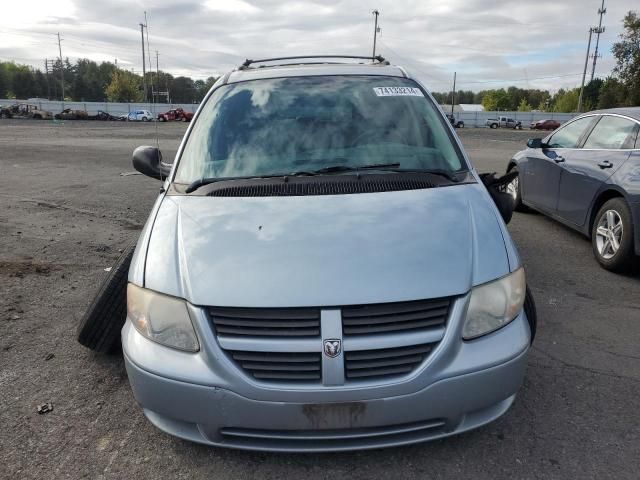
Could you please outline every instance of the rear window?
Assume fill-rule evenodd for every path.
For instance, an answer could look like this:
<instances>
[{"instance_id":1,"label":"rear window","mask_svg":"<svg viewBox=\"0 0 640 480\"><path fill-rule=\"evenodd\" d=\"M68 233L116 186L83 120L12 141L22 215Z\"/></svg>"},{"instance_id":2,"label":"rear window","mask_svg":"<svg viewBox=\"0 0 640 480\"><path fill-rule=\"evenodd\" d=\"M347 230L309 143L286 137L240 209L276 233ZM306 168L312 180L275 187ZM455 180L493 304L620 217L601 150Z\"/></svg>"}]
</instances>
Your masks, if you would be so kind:
<instances>
[{"instance_id":1,"label":"rear window","mask_svg":"<svg viewBox=\"0 0 640 480\"><path fill-rule=\"evenodd\" d=\"M255 80L222 86L215 91L204 106L188 138L177 168L176 182L189 183L199 178L273 175L318 169L336 165L355 166L386 163L400 163L400 169L440 169L452 172L467 170L462 157L438 108L413 81L401 78L376 76L316 76Z\"/></svg>"},{"instance_id":2,"label":"rear window","mask_svg":"<svg viewBox=\"0 0 640 480\"><path fill-rule=\"evenodd\" d=\"M589 135L583 147L589 149L630 149L634 147L639 125L631 120L620 117L604 115Z\"/></svg>"}]
</instances>

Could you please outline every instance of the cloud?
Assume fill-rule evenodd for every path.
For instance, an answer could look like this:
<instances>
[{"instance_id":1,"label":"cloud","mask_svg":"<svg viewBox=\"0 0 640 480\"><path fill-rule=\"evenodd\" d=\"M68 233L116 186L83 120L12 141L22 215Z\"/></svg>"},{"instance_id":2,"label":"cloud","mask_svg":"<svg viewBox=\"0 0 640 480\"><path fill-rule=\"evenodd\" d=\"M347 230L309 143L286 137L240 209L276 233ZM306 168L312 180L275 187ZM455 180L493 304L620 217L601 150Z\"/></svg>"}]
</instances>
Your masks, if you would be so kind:
<instances>
[{"instance_id":1,"label":"cloud","mask_svg":"<svg viewBox=\"0 0 640 480\"><path fill-rule=\"evenodd\" d=\"M25 0L8 3L8 18L21 18L21 22L0 25L1 58L41 66L44 58L57 57L57 40L52 34L60 31L63 38L63 56L116 60L142 71L139 23L144 21L144 10L148 15L150 47L155 68L155 50L159 51L160 68L175 74L204 78L222 73L239 65L244 59L305 54L371 54L374 21L370 8L357 0L302 1L298 0L101 0L60 0L53 9L46 0ZM470 0L377 0L374 6L380 10L381 31L377 50L391 61L405 66L434 90L448 90L455 70L460 88L476 90L512 85L556 89L579 85L585 57L588 27L597 23L600 0L540 0L533 2ZM597 73L605 76L615 64L609 49L621 30L621 20L629 7L611 4L605 17L606 31L602 37Z\"/></svg>"}]
</instances>

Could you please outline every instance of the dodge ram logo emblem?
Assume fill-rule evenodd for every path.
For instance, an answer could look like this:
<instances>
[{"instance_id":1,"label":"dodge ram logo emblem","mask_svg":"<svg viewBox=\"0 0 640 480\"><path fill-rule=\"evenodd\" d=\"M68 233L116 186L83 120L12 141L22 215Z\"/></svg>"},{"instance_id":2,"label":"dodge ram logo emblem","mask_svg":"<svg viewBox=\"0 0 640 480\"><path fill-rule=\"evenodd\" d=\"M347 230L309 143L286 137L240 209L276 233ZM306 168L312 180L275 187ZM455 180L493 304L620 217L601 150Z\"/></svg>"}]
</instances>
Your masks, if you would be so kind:
<instances>
[{"instance_id":1,"label":"dodge ram logo emblem","mask_svg":"<svg viewBox=\"0 0 640 480\"><path fill-rule=\"evenodd\" d=\"M341 340L337 339L325 339L324 342L324 352L326 356L333 358L338 356L341 352Z\"/></svg>"}]
</instances>

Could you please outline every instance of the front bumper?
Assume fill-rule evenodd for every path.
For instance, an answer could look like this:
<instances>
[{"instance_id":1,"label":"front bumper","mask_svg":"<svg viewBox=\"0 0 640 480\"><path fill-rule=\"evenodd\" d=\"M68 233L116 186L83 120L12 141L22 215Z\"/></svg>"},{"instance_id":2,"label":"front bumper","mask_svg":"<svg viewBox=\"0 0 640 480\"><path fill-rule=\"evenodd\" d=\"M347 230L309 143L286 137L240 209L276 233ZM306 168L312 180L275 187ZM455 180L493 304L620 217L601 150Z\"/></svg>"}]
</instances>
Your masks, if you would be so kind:
<instances>
[{"instance_id":1,"label":"front bumper","mask_svg":"<svg viewBox=\"0 0 640 480\"><path fill-rule=\"evenodd\" d=\"M149 420L160 429L175 436L205 444L245 449L277 451L332 451L387 447L419 442L457 434L489 423L504 414L512 403L524 377L530 338L528 323L524 313L508 325L493 333L469 342L462 342L457 334L444 340L440 350L434 353L423 370L411 379L379 388L318 387L312 391L250 385L236 374L230 383L224 359L208 347L196 354L188 354L163 347L146 339L127 321L122 333L125 364L134 395ZM203 325L197 322L197 330L203 336ZM216 342L213 337L202 341Z\"/></svg>"}]
</instances>

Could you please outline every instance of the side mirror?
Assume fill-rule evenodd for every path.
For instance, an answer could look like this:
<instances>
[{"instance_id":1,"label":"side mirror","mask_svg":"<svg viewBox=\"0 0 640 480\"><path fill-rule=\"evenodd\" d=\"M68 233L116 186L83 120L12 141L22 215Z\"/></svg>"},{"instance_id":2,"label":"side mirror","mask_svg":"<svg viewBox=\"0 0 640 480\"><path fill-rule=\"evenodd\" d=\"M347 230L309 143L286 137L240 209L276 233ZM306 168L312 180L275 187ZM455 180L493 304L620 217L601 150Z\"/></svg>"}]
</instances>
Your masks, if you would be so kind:
<instances>
[{"instance_id":1,"label":"side mirror","mask_svg":"<svg viewBox=\"0 0 640 480\"><path fill-rule=\"evenodd\" d=\"M543 142L543 140L539 138L532 138L534 139L529 139L527 142L527 146L530 148L534 149L545 148L547 147L547 144Z\"/></svg>"},{"instance_id":2,"label":"side mirror","mask_svg":"<svg viewBox=\"0 0 640 480\"><path fill-rule=\"evenodd\" d=\"M167 178L171 169L171 165L163 163L161 151L157 148L152 146L140 146L135 149L132 156L133 167L139 172L145 175L159 180L163 180Z\"/></svg>"}]
</instances>

